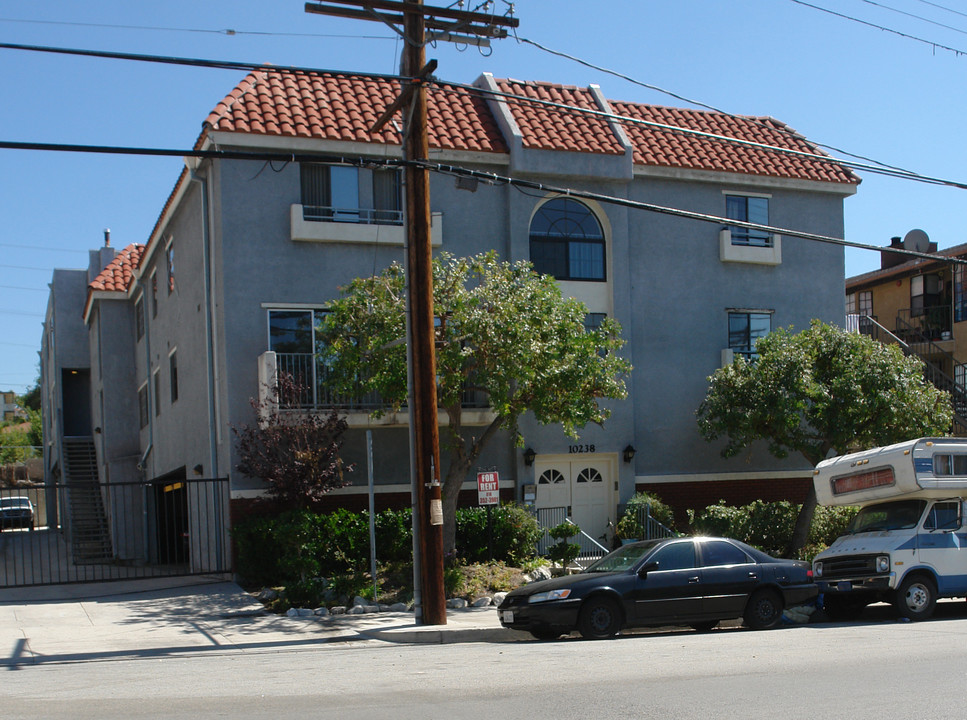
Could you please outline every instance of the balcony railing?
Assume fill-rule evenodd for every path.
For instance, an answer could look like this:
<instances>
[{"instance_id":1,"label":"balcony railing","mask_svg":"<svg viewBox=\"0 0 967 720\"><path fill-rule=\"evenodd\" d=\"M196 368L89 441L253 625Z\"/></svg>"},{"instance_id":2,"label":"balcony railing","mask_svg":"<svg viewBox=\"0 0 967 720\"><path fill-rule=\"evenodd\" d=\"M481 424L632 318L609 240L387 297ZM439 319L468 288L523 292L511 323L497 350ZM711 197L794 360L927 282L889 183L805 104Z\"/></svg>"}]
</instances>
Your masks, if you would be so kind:
<instances>
[{"instance_id":1,"label":"balcony railing","mask_svg":"<svg viewBox=\"0 0 967 720\"><path fill-rule=\"evenodd\" d=\"M344 222L366 224L378 224L403 225L403 212L399 210L364 208L345 208L339 207L303 205L303 219L307 221L338 222Z\"/></svg>"},{"instance_id":2,"label":"balcony railing","mask_svg":"<svg viewBox=\"0 0 967 720\"><path fill-rule=\"evenodd\" d=\"M911 332L932 341L952 339L952 308L948 305L916 309L903 309L899 310L897 326L897 334L903 337L903 333L910 334Z\"/></svg>"},{"instance_id":3,"label":"balcony railing","mask_svg":"<svg viewBox=\"0 0 967 720\"><path fill-rule=\"evenodd\" d=\"M290 396L279 398L280 407L287 409L308 409L333 408L337 409L371 411L387 405L376 392L366 393L360 392L348 395L336 393L328 385L328 368L312 353L276 353L277 372L291 377L295 388ZM461 404L463 408L484 409L490 407L485 393L468 385L464 388Z\"/></svg>"}]
</instances>

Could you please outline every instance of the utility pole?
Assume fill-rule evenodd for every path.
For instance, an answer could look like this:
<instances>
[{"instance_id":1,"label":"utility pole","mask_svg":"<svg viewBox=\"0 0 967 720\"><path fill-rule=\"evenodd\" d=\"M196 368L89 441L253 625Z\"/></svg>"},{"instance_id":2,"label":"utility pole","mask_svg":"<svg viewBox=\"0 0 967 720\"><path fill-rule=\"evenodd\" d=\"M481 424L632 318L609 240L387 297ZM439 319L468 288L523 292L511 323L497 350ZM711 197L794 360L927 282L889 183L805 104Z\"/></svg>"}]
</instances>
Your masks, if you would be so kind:
<instances>
[{"instance_id":1,"label":"utility pole","mask_svg":"<svg viewBox=\"0 0 967 720\"><path fill-rule=\"evenodd\" d=\"M427 112L425 84L436 67L436 60L427 65L425 53L427 27L432 28L437 39L486 44L486 37L506 37L505 26L517 27L517 19L461 10L424 6L422 0L330 0L326 3L308 2L305 6L305 12L381 21L402 35L405 43L400 74L414 80L386 110L371 130L376 133L398 110L403 109L407 243L407 280L410 316L409 329L412 388L410 419L412 426L415 506L419 516L414 522L418 537L420 575L423 625L446 625L446 612L443 579L443 518L435 354L429 173L424 163L428 158Z\"/></svg>"}]
</instances>

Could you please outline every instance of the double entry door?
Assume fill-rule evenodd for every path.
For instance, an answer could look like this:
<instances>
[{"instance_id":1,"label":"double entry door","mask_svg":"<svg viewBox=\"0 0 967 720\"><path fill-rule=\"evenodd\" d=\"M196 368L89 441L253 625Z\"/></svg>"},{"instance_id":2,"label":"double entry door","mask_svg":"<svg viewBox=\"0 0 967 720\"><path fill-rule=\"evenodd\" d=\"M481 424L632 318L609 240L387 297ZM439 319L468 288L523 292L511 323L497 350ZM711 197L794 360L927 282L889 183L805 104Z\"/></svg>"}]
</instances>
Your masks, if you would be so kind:
<instances>
[{"instance_id":1,"label":"double entry door","mask_svg":"<svg viewBox=\"0 0 967 720\"><path fill-rule=\"evenodd\" d=\"M610 548L611 530L616 510L614 489L616 474L614 468L617 456L601 454L586 454L578 457L570 456L538 456L535 460L536 493L535 506L538 510L550 508L565 508L566 515L588 535L606 548ZM571 542L581 542L576 538Z\"/></svg>"}]
</instances>

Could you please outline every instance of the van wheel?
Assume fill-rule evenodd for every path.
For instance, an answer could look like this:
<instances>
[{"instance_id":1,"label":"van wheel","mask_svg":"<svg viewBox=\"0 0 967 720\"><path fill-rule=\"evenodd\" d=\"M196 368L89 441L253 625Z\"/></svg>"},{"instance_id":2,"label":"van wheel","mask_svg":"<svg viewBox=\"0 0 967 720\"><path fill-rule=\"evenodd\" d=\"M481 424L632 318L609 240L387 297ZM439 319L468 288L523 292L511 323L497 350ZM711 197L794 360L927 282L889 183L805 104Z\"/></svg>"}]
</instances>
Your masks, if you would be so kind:
<instances>
[{"instance_id":1,"label":"van wheel","mask_svg":"<svg viewBox=\"0 0 967 720\"><path fill-rule=\"evenodd\" d=\"M915 575L904 579L895 594L893 603L901 617L914 621L925 620L932 616L935 608L937 597L937 592L934 582L929 577L922 575Z\"/></svg>"}]
</instances>

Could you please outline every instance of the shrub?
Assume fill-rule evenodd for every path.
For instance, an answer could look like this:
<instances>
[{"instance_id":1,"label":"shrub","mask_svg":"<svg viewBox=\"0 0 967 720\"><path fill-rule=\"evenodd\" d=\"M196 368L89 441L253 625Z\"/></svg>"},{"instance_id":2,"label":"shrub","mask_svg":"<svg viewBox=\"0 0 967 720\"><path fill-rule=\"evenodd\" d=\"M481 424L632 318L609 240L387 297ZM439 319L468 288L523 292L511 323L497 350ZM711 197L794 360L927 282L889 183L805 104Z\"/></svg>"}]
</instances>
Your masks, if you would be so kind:
<instances>
[{"instance_id":1,"label":"shrub","mask_svg":"<svg viewBox=\"0 0 967 720\"><path fill-rule=\"evenodd\" d=\"M509 503L491 508L493 561L518 565L534 557L537 543L541 536L541 530L535 516L526 508L516 504ZM458 508L456 515L456 542L459 556L467 563L477 563L490 561L488 550L487 509L483 507Z\"/></svg>"},{"instance_id":2,"label":"shrub","mask_svg":"<svg viewBox=\"0 0 967 720\"><path fill-rule=\"evenodd\" d=\"M800 507L787 501L767 502L759 500L741 507L729 506L723 501L707 507L699 513L688 511L692 533L729 537L745 542L770 554L778 555L783 553L792 535ZM807 545L800 553L801 558L808 560L845 531L846 526L858 509L846 507L835 508L819 506L816 510L808 538Z\"/></svg>"},{"instance_id":3,"label":"shrub","mask_svg":"<svg viewBox=\"0 0 967 720\"><path fill-rule=\"evenodd\" d=\"M547 554L550 559L565 568L578 557L581 548L579 544L566 542L568 539L580 533L580 527L568 521L547 529L548 535L559 542L548 548Z\"/></svg>"},{"instance_id":4,"label":"shrub","mask_svg":"<svg viewBox=\"0 0 967 720\"><path fill-rule=\"evenodd\" d=\"M675 530L674 511L658 497L644 492L638 492L626 504L625 512L619 520L616 529L617 536L622 539L644 539L647 534L641 520L643 514L646 509L648 513L652 518L671 530Z\"/></svg>"}]
</instances>

